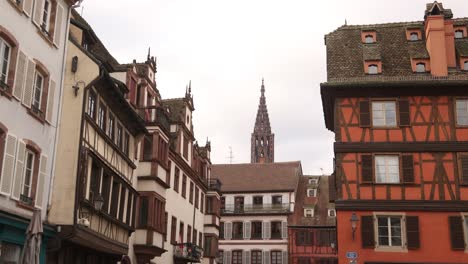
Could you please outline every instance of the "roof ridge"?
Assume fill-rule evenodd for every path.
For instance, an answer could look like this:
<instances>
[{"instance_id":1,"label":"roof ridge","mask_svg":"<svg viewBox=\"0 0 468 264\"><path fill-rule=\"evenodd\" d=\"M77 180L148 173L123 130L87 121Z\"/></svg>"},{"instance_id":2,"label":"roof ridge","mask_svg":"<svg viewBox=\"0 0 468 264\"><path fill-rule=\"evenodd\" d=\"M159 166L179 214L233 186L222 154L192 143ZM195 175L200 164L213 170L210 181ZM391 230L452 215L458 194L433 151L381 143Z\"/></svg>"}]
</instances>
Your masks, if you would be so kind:
<instances>
[{"instance_id":1,"label":"roof ridge","mask_svg":"<svg viewBox=\"0 0 468 264\"><path fill-rule=\"evenodd\" d=\"M299 163L300 165L301 161L299 160L295 161L285 161L269 163L235 163L229 164L231 163L216 164L212 164L212 166L226 166L243 165L259 165L263 166L274 165L278 165Z\"/></svg>"}]
</instances>

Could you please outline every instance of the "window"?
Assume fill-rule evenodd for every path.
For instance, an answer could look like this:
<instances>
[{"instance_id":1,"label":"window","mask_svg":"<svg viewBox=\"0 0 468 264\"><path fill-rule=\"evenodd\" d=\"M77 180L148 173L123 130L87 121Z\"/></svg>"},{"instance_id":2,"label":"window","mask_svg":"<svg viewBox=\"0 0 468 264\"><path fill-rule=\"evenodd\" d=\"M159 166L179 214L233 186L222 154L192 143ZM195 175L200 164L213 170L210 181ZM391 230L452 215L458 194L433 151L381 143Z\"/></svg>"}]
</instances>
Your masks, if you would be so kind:
<instances>
[{"instance_id":1,"label":"window","mask_svg":"<svg viewBox=\"0 0 468 264\"><path fill-rule=\"evenodd\" d=\"M399 174L399 155L375 155L375 165L376 183L400 183Z\"/></svg>"},{"instance_id":2,"label":"window","mask_svg":"<svg viewBox=\"0 0 468 264\"><path fill-rule=\"evenodd\" d=\"M218 261L215 263L222 264L224 263L224 252L222 250L218 250L218 258L216 260Z\"/></svg>"},{"instance_id":3,"label":"window","mask_svg":"<svg viewBox=\"0 0 468 264\"><path fill-rule=\"evenodd\" d=\"M419 40L419 37L417 32L411 32L410 35L410 41L415 41Z\"/></svg>"},{"instance_id":4,"label":"window","mask_svg":"<svg viewBox=\"0 0 468 264\"><path fill-rule=\"evenodd\" d=\"M372 125L376 127L394 127L397 125L396 120L396 102L392 101L379 101L377 102L372 102Z\"/></svg>"},{"instance_id":5,"label":"window","mask_svg":"<svg viewBox=\"0 0 468 264\"><path fill-rule=\"evenodd\" d=\"M456 30L455 33L455 38L458 39L462 38L464 37L464 33L463 30Z\"/></svg>"},{"instance_id":6,"label":"window","mask_svg":"<svg viewBox=\"0 0 468 264\"><path fill-rule=\"evenodd\" d=\"M42 93L44 82L44 78L37 70L36 72L34 82L33 99L32 103L32 107L37 111L40 110L41 106Z\"/></svg>"},{"instance_id":7,"label":"window","mask_svg":"<svg viewBox=\"0 0 468 264\"><path fill-rule=\"evenodd\" d=\"M112 186L111 202L110 209L110 215L111 215L116 218L117 218L118 202L119 198L119 194L120 186L119 182L115 181L113 181Z\"/></svg>"},{"instance_id":8,"label":"window","mask_svg":"<svg viewBox=\"0 0 468 264\"><path fill-rule=\"evenodd\" d=\"M89 198L92 203L94 200L94 199L99 192L100 183L101 177L101 170L97 163L93 160L92 162L91 169L90 189Z\"/></svg>"},{"instance_id":9,"label":"window","mask_svg":"<svg viewBox=\"0 0 468 264\"><path fill-rule=\"evenodd\" d=\"M253 199L253 205L258 205L256 206L261 205L263 204L263 196L254 196Z\"/></svg>"},{"instance_id":10,"label":"window","mask_svg":"<svg viewBox=\"0 0 468 264\"><path fill-rule=\"evenodd\" d=\"M374 64L372 64L368 66L368 74L378 74L378 66Z\"/></svg>"},{"instance_id":11,"label":"window","mask_svg":"<svg viewBox=\"0 0 468 264\"><path fill-rule=\"evenodd\" d=\"M142 196L140 199L139 218L139 222L138 220L139 227L147 227L148 223L148 218L149 202L148 197L146 197Z\"/></svg>"},{"instance_id":12,"label":"window","mask_svg":"<svg viewBox=\"0 0 468 264\"><path fill-rule=\"evenodd\" d=\"M281 205L282 203L282 196L280 195L276 195L272 196L272 204L275 205Z\"/></svg>"},{"instance_id":13,"label":"window","mask_svg":"<svg viewBox=\"0 0 468 264\"><path fill-rule=\"evenodd\" d=\"M179 243L183 243L184 242L183 238L184 234L184 223L182 222L180 222L179 227Z\"/></svg>"},{"instance_id":14,"label":"window","mask_svg":"<svg viewBox=\"0 0 468 264\"><path fill-rule=\"evenodd\" d=\"M193 204L194 194L194 183L191 180L190 184L189 201L192 205Z\"/></svg>"},{"instance_id":15,"label":"window","mask_svg":"<svg viewBox=\"0 0 468 264\"><path fill-rule=\"evenodd\" d=\"M296 245L301 246L308 245L312 245L313 243L313 237L314 233L310 231L297 231L296 234Z\"/></svg>"},{"instance_id":16,"label":"window","mask_svg":"<svg viewBox=\"0 0 468 264\"><path fill-rule=\"evenodd\" d=\"M144 137L143 146L143 160L146 161L151 161L153 156L152 154L153 140L153 136L151 135Z\"/></svg>"},{"instance_id":17,"label":"window","mask_svg":"<svg viewBox=\"0 0 468 264\"><path fill-rule=\"evenodd\" d=\"M109 202L111 180L111 176L106 173L105 172L103 176L102 191L101 191L104 201L104 203L101 211L108 212L109 208L110 200Z\"/></svg>"},{"instance_id":18,"label":"window","mask_svg":"<svg viewBox=\"0 0 468 264\"><path fill-rule=\"evenodd\" d=\"M282 223L279 221L274 221L272 222L271 223L271 238L274 239L278 239L282 238L282 232L281 234L282 228Z\"/></svg>"},{"instance_id":19,"label":"window","mask_svg":"<svg viewBox=\"0 0 468 264\"><path fill-rule=\"evenodd\" d=\"M120 186L120 195L119 208L118 219L123 222L124 221L123 216L125 204L126 189L122 183Z\"/></svg>"},{"instance_id":20,"label":"window","mask_svg":"<svg viewBox=\"0 0 468 264\"><path fill-rule=\"evenodd\" d=\"M230 263L235 264L242 264L242 258L243 252L240 250L234 250L236 251L232 251L232 262Z\"/></svg>"},{"instance_id":21,"label":"window","mask_svg":"<svg viewBox=\"0 0 468 264\"><path fill-rule=\"evenodd\" d=\"M187 242L191 243L192 241L192 228L189 224L187 227L187 231L186 242Z\"/></svg>"},{"instance_id":22,"label":"window","mask_svg":"<svg viewBox=\"0 0 468 264\"><path fill-rule=\"evenodd\" d=\"M416 72L421 73L427 72L426 71L425 63L417 63L416 66Z\"/></svg>"},{"instance_id":23,"label":"window","mask_svg":"<svg viewBox=\"0 0 468 264\"><path fill-rule=\"evenodd\" d=\"M203 247L204 251L204 256L207 257L212 256L213 253L212 250L213 237L211 237L207 236L206 238L205 236L205 242Z\"/></svg>"},{"instance_id":24,"label":"window","mask_svg":"<svg viewBox=\"0 0 468 264\"><path fill-rule=\"evenodd\" d=\"M219 231L219 237L220 239L224 239L224 222L220 222Z\"/></svg>"},{"instance_id":25,"label":"window","mask_svg":"<svg viewBox=\"0 0 468 264\"><path fill-rule=\"evenodd\" d=\"M205 196L203 192L200 189L200 210L202 214L204 211L205 200Z\"/></svg>"},{"instance_id":26,"label":"window","mask_svg":"<svg viewBox=\"0 0 468 264\"><path fill-rule=\"evenodd\" d=\"M188 154L189 144L189 140L185 135L183 138L184 142L183 147L183 156L187 161L188 159Z\"/></svg>"},{"instance_id":27,"label":"window","mask_svg":"<svg viewBox=\"0 0 468 264\"><path fill-rule=\"evenodd\" d=\"M251 239L262 239L262 222L260 221L255 221L251 222Z\"/></svg>"},{"instance_id":28,"label":"window","mask_svg":"<svg viewBox=\"0 0 468 264\"><path fill-rule=\"evenodd\" d=\"M168 230L167 226L169 222L168 221L168 214L169 213L165 212L164 230L164 241L167 241L168 231Z\"/></svg>"},{"instance_id":29,"label":"window","mask_svg":"<svg viewBox=\"0 0 468 264\"><path fill-rule=\"evenodd\" d=\"M309 179L309 184L314 184L314 185L318 184L318 179Z\"/></svg>"},{"instance_id":30,"label":"window","mask_svg":"<svg viewBox=\"0 0 468 264\"><path fill-rule=\"evenodd\" d=\"M181 194L183 198L186 198L187 182L187 177L184 173L183 175L182 182L182 187Z\"/></svg>"},{"instance_id":31,"label":"window","mask_svg":"<svg viewBox=\"0 0 468 264\"><path fill-rule=\"evenodd\" d=\"M0 263L10 264L19 263L20 263L21 247L20 245L13 244L2 241L0 244L1 251L0 258Z\"/></svg>"},{"instance_id":32,"label":"window","mask_svg":"<svg viewBox=\"0 0 468 264\"><path fill-rule=\"evenodd\" d=\"M129 149L130 137L128 133L126 132L124 133L123 142L123 151L128 157L129 153Z\"/></svg>"},{"instance_id":33,"label":"window","mask_svg":"<svg viewBox=\"0 0 468 264\"><path fill-rule=\"evenodd\" d=\"M174 185L173 187L174 191L179 192L179 179L180 171L178 167L176 165L174 175Z\"/></svg>"},{"instance_id":34,"label":"window","mask_svg":"<svg viewBox=\"0 0 468 264\"><path fill-rule=\"evenodd\" d=\"M221 201L220 209L223 210L225 209L226 202L225 201L225 197L223 197L225 196L221 197L220 203Z\"/></svg>"},{"instance_id":35,"label":"window","mask_svg":"<svg viewBox=\"0 0 468 264\"><path fill-rule=\"evenodd\" d=\"M3 87L2 84L6 84L8 79L8 74L10 61L11 51L11 46L8 45L4 40L0 38L0 87Z\"/></svg>"},{"instance_id":36,"label":"window","mask_svg":"<svg viewBox=\"0 0 468 264\"><path fill-rule=\"evenodd\" d=\"M244 206L244 197L235 197L235 212L243 212Z\"/></svg>"},{"instance_id":37,"label":"window","mask_svg":"<svg viewBox=\"0 0 468 264\"><path fill-rule=\"evenodd\" d=\"M243 239L243 222L233 222L232 226L233 232L232 239Z\"/></svg>"},{"instance_id":38,"label":"window","mask_svg":"<svg viewBox=\"0 0 468 264\"><path fill-rule=\"evenodd\" d=\"M195 208L199 209L197 208L199 208L199 191L198 187L195 187Z\"/></svg>"},{"instance_id":39,"label":"window","mask_svg":"<svg viewBox=\"0 0 468 264\"><path fill-rule=\"evenodd\" d=\"M171 243L174 244L176 243L176 233L177 219L174 217L172 217L171 222Z\"/></svg>"},{"instance_id":40,"label":"window","mask_svg":"<svg viewBox=\"0 0 468 264\"><path fill-rule=\"evenodd\" d=\"M328 216L331 217L336 217L336 213L335 209L328 209Z\"/></svg>"},{"instance_id":41,"label":"window","mask_svg":"<svg viewBox=\"0 0 468 264\"><path fill-rule=\"evenodd\" d=\"M119 149L122 149L122 143L123 129L121 125L119 123L117 126L117 140L116 138L117 142L116 143Z\"/></svg>"},{"instance_id":42,"label":"window","mask_svg":"<svg viewBox=\"0 0 468 264\"><path fill-rule=\"evenodd\" d=\"M87 114L93 119L95 119L96 105L97 96L95 92L93 90L89 90L88 101L87 110Z\"/></svg>"},{"instance_id":43,"label":"window","mask_svg":"<svg viewBox=\"0 0 468 264\"><path fill-rule=\"evenodd\" d=\"M464 64L463 70L468 71L468 59L466 62L465 60L463 64Z\"/></svg>"},{"instance_id":44,"label":"window","mask_svg":"<svg viewBox=\"0 0 468 264\"><path fill-rule=\"evenodd\" d=\"M468 99L457 99L456 102L456 113L457 125L466 126L468 126Z\"/></svg>"},{"instance_id":45,"label":"window","mask_svg":"<svg viewBox=\"0 0 468 264\"><path fill-rule=\"evenodd\" d=\"M257 250L253 250L252 252L251 250L251 264L262 264L262 251Z\"/></svg>"},{"instance_id":46,"label":"window","mask_svg":"<svg viewBox=\"0 0 468 264\"><path fill-rule=\"evenodd\" d=\"M307 197L316 197L317 193L317 189L313 188L314 189L307 189Z\"/></svg>"},{"instance_id":47,"label":"window","mask_svg":"<svg viewBox=\"0 0 468 264\"><path fill-rule=\"evenodd\" d=\"M132 217L134 218L134 216L132 216L132 211L132 207L134 203L133 198L133 194L129 192L128 196L127 197L127 204L126 217L126 221L127 225L131 226L132 224ZM134 210L136 208L134 207L133 207Z\"/></svg>"},{"instance_id":48,"label":"window","mask_svg":"<svg viewBox=\"0 0 468 264\"><path fill-rule=\"evenodd\" d=\"M22 186L21 199L23 202L27 202L29 205L32 201L31 200L32 182L34 170L35 156L35 155L32 151L28 150L26 150L26 161L25 165L23 181Z\"/></svg>"},{"instance_id":49,"label":"window","mask_svg":"<svg viewBox=\"0 0 468 264\"><path fill-rule=\"evenodd\" d=\"M314 209L304 209L304 216L307 217L313 217L314 215Z\"/></svg>"},{"instance_id":50,"label":"window","mask_svg":"<svg viewBox=\"0 0 468 264\"><path fill-rule=\"evenodd\" d=\"M115 127L114 129L115 123L115 117L110 113L109 112L108 124L108 128L107 133L108 135L111 139L113 142L115 139Z\"/></svg>"},{"instance_id":51,"label":"window","mask_svg":"<svg viewBox=\"0 0 468 264\"><path fill-rule=\"evenodd\" d=\"M44 6L42 20L42 26L41 24L42 29L48 32L49 30L49 26L50 12L51 4L49 0L47 0L44 2Z\"/></svg>"},{"instance_id":52,"label":"window","mask_svg":"<svg viewBox=\"0 0 468 264\"><path fill-rule=\"evenodd\" d=\"M282 252L280 251L271 251L271 264L282 264Z\"/></svg>"},{"instance_id":53,"label":"window","mask_svg":"<svg viewBox=\"0 0 468 264\"><path fill-rule=\"evenodd\" d=\"M373 35L366 35L365 38L365 43L369 44L370 43L374 43L374 39Z\"/></svg>"},{"instance_id":54,"label":"window","mask_svg":"<svg viewBox=\"0 0 468 264\"><path fill-rule=\"evenodd\" d=\"M378 237L378 246L403 246L402 239L402 216L378 216L377 221L378 229L377 227Z\"/></svg>"},{"instance_id":55,"label":"window","mask_svg":"<svg viewBox=\"0 0 468 264\"><path fill-rule=\"evenodd\" d=\"M103 103L102 100L99 105L98 120L98 126L104 131L106 131L106 113L107 109Z\"/></svg>"}]
</instances>

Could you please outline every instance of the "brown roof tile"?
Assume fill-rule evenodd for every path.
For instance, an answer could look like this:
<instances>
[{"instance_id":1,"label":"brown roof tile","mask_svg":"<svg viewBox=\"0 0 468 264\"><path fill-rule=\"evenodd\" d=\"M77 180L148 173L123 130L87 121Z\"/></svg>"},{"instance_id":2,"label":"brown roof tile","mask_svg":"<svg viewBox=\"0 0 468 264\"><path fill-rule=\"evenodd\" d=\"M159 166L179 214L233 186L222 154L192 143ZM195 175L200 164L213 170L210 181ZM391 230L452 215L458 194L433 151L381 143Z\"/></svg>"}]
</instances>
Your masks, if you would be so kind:
<instances>
[{"instance_id":1,"label":"brown roof tile","mask_svg":"<svg viewBox=\"0 0 468 264\"><path fill-rule=\"evenodd\" d=\"M211 171L212 177L217 178L221 181L222 185L221 192L244 192L267 191L294 191L297 186L299 178L302 174L302 170L300 161L293 161L291 162L279 162L264 164L257 163L235 164L218 164L212 165L212 169Z\"/></svg>"},{"instance_id":2,"label":"brown roof tile","mask_svg":"<svg viewBox=\"0 0 468 264\"><path fill-rule=\"evenodd\" d=\"M466 38L462 38L464 39L456 39L455 41L455 45L458 55L464 57L468 56L468 39Z\"/></svg>"}]
</instances>

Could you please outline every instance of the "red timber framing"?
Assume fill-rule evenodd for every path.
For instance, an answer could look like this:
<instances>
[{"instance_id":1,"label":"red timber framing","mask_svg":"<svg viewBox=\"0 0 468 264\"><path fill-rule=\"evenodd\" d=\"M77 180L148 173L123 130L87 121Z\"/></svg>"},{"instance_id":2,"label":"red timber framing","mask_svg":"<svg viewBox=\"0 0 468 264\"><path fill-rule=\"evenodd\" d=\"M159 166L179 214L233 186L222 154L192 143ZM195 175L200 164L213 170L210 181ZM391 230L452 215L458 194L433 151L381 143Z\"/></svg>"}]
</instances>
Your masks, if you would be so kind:
<instances>
[{"instance_id":1,"label":"red timber framing","mask_svg":"<svg viewBox=\"0 0 468 264\"><path fill-rule=\"evenodd\" d=\"M320 264L333 264L338 263L337 255L336 228L313 228L309 227L289 227L288 230L289 244L288 242L289 262L291 264L315 263Z\"/></svg>"}]
</instances>

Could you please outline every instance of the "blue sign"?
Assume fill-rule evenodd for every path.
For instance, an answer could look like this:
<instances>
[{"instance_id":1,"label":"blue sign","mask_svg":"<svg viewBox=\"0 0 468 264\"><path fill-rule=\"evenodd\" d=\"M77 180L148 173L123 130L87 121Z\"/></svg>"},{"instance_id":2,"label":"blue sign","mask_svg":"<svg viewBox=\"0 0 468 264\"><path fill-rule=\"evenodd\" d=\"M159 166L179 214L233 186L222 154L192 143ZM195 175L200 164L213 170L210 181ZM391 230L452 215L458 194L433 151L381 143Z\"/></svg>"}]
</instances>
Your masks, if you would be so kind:
<instances>
[{"instance_id":1,"label":"blue sign","mask_svg":"<svg viewBox=\"0 0 468 264\"><path fill-rule=\"evenodd\" d=\"M346 257L349 259L357 259L358 256L357 252L346 252Z\"/></svg>"}]
</instances>

